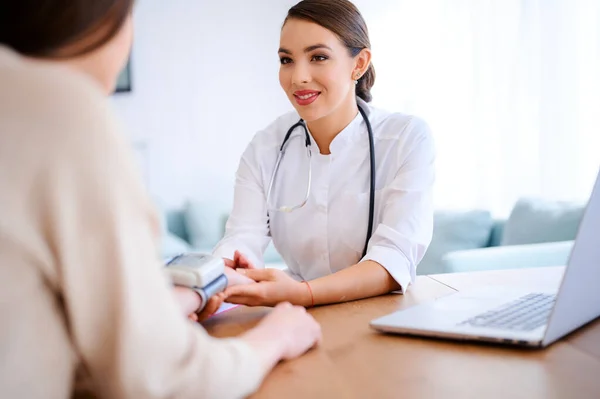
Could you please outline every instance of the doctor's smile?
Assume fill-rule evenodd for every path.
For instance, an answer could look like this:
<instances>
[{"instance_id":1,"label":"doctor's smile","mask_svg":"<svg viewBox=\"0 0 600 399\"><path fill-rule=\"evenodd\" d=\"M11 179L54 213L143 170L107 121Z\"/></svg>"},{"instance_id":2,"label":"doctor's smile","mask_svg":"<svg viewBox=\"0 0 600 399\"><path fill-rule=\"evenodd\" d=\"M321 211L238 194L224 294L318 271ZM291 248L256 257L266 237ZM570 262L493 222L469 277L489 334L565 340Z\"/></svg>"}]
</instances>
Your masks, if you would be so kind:
<instances>
[{"instance_id":1,"label":"doctor's smile","mask_svg":"<svg viewBox=\"0 0 600 399\"><path fill-rule=\"evenodd\" d=\"M317 91L309 90L299 90L301 91L297 91L293 94L299 106L306 106L311 104L320 96L321 92Z\"/></svg>"}]
</instances>

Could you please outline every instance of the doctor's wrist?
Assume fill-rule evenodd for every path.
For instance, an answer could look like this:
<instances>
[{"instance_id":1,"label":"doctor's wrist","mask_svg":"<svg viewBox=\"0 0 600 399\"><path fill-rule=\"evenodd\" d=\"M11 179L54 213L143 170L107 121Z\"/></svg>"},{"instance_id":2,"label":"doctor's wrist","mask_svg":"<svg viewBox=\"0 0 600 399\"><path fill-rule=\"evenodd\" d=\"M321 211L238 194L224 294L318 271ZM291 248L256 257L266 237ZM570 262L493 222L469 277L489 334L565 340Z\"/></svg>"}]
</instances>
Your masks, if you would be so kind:
<instances>
[{"instance_id":1,"label":"doctor's wrist","mask_svg":"<svg viewBox=\"0 0 600 399\"><path fill-rule=\"evenodd\" d=\"M291 298L290 302L296 305L302 306L306 308L314 307L314 298L313 294L312 289L308 281L297 282L297 289L295 293L294 298Z\"/></svg>"}]
</instances>

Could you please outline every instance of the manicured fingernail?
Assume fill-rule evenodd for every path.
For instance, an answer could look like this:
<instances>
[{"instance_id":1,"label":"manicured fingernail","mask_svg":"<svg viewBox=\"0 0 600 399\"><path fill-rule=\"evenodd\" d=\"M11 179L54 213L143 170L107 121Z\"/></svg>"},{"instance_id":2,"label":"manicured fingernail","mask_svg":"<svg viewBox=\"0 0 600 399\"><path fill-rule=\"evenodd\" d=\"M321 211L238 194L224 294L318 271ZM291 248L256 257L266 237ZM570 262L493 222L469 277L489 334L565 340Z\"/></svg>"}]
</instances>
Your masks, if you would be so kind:
<instances>
[{"instance_id":1,"label":"manicured fingernail","mask_svg":"<svg viewBox=\"0 0 600 399\"><path fill-rule=\"evenodd\" d=\"M246 274L246 270L241 268L239 268L235 270L237 271L237 272L241 274L245 274L244 275Z\"/></svg>"}]
</instances>

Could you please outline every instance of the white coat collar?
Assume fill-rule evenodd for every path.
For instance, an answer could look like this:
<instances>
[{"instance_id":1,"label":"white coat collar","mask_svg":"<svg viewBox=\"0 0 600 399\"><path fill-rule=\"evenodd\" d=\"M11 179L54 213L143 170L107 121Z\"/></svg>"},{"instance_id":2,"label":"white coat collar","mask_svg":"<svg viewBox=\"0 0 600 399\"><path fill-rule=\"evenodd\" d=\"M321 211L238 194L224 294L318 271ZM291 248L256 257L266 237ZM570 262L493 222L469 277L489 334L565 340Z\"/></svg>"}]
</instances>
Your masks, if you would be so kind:
<instances>
[{"instance_id":1,"label":"white coat collar","mask_svg":"<svg viewBox=\"0 0 600 399\"><path fill-rule=\"evenodd\" d=\"M367 127L362 115L359 111L354 119L339 133L336 136L330 144L330 152L333 154L342 151L346 145L360 139L363 134L366 136L367 132ZM357 103L365 112L368 117L371 115L372 111L368 103L357 96ZM314 138L309 129L310 140L311 138L311 144L316 145Z\"/></svg>"},{"instance_id":2,"label":"white coat collar","mask_svg":"<svg viewBox=\"0 0 600 399\"><path fill-rule=\"evenodd\" d=\"M342 151L347 144L360 140L362 136L367 134L367 127L362 115L359 110L356 116L334 139L330 145L330 150L332 154ZM358 97L357 98L357 103L365 112L368 118L371 114L371 108L365 101Z\"/></svg>"}]
</instances>

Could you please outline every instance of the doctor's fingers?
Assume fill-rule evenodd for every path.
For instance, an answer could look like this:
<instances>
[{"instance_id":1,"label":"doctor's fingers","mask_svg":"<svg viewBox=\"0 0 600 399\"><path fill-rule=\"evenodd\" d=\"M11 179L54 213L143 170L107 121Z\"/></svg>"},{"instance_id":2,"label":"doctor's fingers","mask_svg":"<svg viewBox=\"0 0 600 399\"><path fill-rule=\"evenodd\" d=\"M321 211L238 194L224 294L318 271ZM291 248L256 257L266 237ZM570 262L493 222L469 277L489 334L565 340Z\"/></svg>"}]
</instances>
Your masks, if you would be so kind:
<instances>
[{"instance_id":1,"label":"doctor's fingers","mask_svg":"<svg viewBox=\"0 0 600 399\"><path fill-rule=\"evenodd\" d=\"M228 287L224 292L225 297L228 301L237 297L250 297L261 298L265 297L266 293L265 287L262 286L262 284L252 284L248 285L239 285Z\"/></svg>"},{"instance_id":2,"label":"doctor's fingers","mask_svg":"<svg viewBox=\"0 0 600 399\"><path fill-rule=\"evenodd\" d=\"M247 269L239 268L235 270L241 274L257 282L266 281L277 281L277 271L279 270L273 269Z\"/></svg>"},{"instance_id":3,"label":"doctor's fingers","mask_svg":"<svg viewBox=\"0 0 600 399\"><path fill-rule=\"evenodd\" d=\"M225 292L227 302L230 303L251 306L270 305L267 299L267 290L260 284L254 284L252 285L234 286L227 289Z\"/></svg>"},{"instance_id":4,"label":"doctor's fingers","mask_svg":"<svg viewBox=\"0 0 600 399\"><path fill-rule=\"evenodd\" d=\"M243 305L252 307L255 306L269 306L258 299L254 297L246 296L233 296L228 298L228 303L234 304L237 305Z\"/></svg>"},{"instance_id":5,"label":"doctor's fingers","mask_svg":"<svg viewBox=\"0 0 600 399\"><path fill-rule=\"evenodd\" d=\"M247 256L246 256L239 251L236 250L234 254L234 262L238 268L252 269L256 268L253 263L250 262Z\"/></svg>"}]
</instances>

